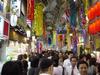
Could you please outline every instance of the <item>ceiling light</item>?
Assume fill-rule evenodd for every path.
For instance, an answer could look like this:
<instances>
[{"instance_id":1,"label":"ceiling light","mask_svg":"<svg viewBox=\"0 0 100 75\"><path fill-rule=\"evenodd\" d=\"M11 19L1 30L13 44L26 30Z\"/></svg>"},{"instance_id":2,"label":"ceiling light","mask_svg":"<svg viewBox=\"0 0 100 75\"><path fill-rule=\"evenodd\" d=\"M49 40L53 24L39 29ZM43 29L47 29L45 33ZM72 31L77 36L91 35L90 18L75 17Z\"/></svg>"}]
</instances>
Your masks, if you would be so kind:
<instances>
[{"instance_id":1,"label":"ceiling light","mask_svg":"<svg viewBox=\"0 0 100 75\"><path fill-rule=\"evenodd\" d=\"M31 32L28 30L25 32L27 33L27 37L30 37L31 36Z\"/></svg>"},{"instance_id":2,"label":"ceiling light","mask_svg":"<svg viewBox=\"0 0 100 75\"><path fill-rule=\"evenodd\" d=\"M71 33L68 35L73 36L73 34Z\"/></svg>"},{"instance_id":3,"label":"ceiling light","mask_svg":"<svg viewBox=\"0 0 100 75\"><path fill-rule=\"evenodd\" d=\"M73 1L76 2L76 0Z\"/></svg>"}]
</instances>

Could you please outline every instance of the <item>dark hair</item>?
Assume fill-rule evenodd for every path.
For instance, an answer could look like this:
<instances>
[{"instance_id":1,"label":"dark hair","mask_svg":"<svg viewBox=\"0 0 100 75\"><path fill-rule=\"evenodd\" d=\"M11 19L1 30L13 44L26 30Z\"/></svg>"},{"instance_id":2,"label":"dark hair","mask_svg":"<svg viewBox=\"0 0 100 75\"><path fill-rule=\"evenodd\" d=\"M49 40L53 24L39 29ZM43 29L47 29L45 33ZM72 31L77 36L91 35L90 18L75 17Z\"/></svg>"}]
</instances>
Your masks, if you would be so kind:
<instances>
[{"instance_id":1,"label":"dark hair","mask_svg":"<svg viewBox=\"0 0 100 75\"><path fill-rule=\"evenodd\" d=\"M56 67L59 65L59 57L60 56L56 55L52 57L53 62L53 66Z\"/></svg>"},{"instance_id":2,"label":"dark hair","mask_svg":"<svg viewBox=\"0 0 100 75\"><path fill-rule=\"evenodd\" d=\"M20 67L19 66L16 62L13 61L9 61L5 63L2 68L1 75L21 75L20 71Z\"/></svg>"},{"instance_id":3,"label":"dark hair","mask_svg":"<svg viewBox=\"0 0 100 75\"><path fill-rule=\"evenodd\" d=\"M83 58L87 56L84 54L80 55L79 56L79 60L83 59Z\"/></svg>"},{"instance_id":4,"label":"dark hair","mask_svg":"<svg viewBox=\"0 0 100 75\"><path fill-rule=\"evenodd\" d=\"M79 66L82 64L86 64L87 68L88 67L88 63L85 61L80 61L77 63L77 67L79 70Z\"/></svg>"},{"instance_id":5,"label":"dark hair","mask_svg":"<svg viewBox=\"0 0 100 75\"><path fill-rule=\"evenodd\" d=\"M27 54L25 54L23 55L24 59L27 59Z\"/></svg>"},{"instance_id":6,"label":"dark hair","mask_svg":"<svg viewBox=\"0 0 100 75\"><path fill-rule=\"evenodd\" d=\"M96 63L96 58L91 58L89 62L90 66L94 65L95 67Z\"/></svg>"},{"instance_id":7,"label":"dark hair","mask_svg":"<svg viewBox=\"0 0 100 75\"><path fill-rule=\"evenodd\" d=\"M23 55L22 54L18 55L18 58L17 58L20 62L23 58Z\"/></svg>"},{"instance_id":8,"label":"dark hair","mask_svg":"<svg viewBox=\"0 0 100 75\"><path fill-rule=\"evenodd\" d=\"M34 68L38 67L39 61L39 57L37 56L33 56L35 57L32 57L31 63L31 67L35 67Z\"/></svg>"},{"instance_id":9,"label":"dark hair","mask_svg":"<svg viewBox=\"0 0 100 75\"><path fill-rule=\"evenodd\" d=\"M72 56L70 59L71 62L74 57L77 61L78 60L77 56Z\"/></svg>"},{"instance_id":10,"label":"dark hair","mask_svg":"<svg viewBox=\"0 0 100 75\"><path fill-rule=\"evenodd\" d=\"M97 67L99 74L100 72L100 63L96 63L96 67Z\"/></svg>"},{"instance_id":11,"label":"dark hair","mask_svg":"<svg viewBox=\"0 0 100 75\"><path fill-rule=\"evenodd\" d=\"M68 55L73 54L73 53L74 52L70 51L69 50Z\"/></svg>"},{"instance_id":12,"label":"dark hair","mask_svg":"<svg viewBox=\"0 0 100 75\"><path fill-rule=\"evenodd\" d=\"M43 58L40 62L40 70L42 71L46 71L52 64L52 60L51 59Z\"/></svg>"}]
</instances>

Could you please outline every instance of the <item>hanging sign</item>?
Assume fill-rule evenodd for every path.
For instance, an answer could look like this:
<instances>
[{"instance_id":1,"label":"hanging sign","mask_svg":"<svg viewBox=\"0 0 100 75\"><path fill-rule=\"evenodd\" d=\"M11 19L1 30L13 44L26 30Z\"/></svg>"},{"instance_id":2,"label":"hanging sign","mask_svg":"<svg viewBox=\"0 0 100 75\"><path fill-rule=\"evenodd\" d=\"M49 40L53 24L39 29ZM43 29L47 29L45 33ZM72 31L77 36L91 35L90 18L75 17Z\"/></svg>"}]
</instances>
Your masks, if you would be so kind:
<instances>
[{"instance_id":1,"label":"hanging sign","mask_svg":"<svg viewBox=\"0 0 100 75\"><path fill-rule=\"evenodd\" d=\"M6 21L4 19L1 15L0 17L0 39L8 39L9 35L9 23Z\"/></svg>"},{"instance_id":2,"label":"hanging sign","mask_svg":"<svg viewBox=\"0 0 100 75\"><path fill-rule=\"evenodd\" d=\"M4 19L1 15L0 18L0 38L3 37L3 33L4 23Z\"/></svg>"},{"instance_id":3,"label":"hanging sign","mask_svg":"<svg viewBox=\"0 0 100 75\"><path fill-rule=\"evenodd\" d=\"M16 14L19 18L20 14L20 10L21 0L11 0L11 13Z\"/></svg>"},{"instance_id":4,"label":"hanging sign","mask_svg":"<svg viewBox=\"0 0 100 75\"><path fill-rule=\"evenodd\" d=\"M10 20L11 26L16 26L17 24L17 19L18 19L16 15L11 14Z\"/></svg>"}]
</instances>

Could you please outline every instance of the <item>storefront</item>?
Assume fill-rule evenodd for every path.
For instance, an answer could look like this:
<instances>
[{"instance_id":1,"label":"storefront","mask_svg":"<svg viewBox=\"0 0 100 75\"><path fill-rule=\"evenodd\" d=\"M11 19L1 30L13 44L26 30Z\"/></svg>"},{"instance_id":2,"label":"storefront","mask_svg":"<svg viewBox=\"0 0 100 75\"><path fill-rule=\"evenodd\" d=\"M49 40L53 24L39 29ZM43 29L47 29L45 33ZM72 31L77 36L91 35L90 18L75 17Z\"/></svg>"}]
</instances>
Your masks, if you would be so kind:
<instances>
[{"instance_id":1,"label":"storefront","mask_svg":"<svg viewBox=\"0 0 100 75\"><path fill-rule=\"evenodd\" d=\"M29 39L25 39L27 38L16 31L16 28L12 29L10 29L10 36L9 34L10 37L8 43L8 47L7 45L6 52L7 60L13 59L11 60L14 60L18 58L16 57L20 54L22 54L27 53L28 49L28 45L29 47L27 40Z\"/></svg>"},{"instance_id":2,"label":"storefront","mask_svg":"<svg viewBox=\"0 0 100 75\"><path fill-rule=\"evenodd\" d=\"M3 16L0 16L0 61L2 61L6 60L6 48L9 37L9 22L6 20L5 19Z\"/></svg>"}]
</instances>

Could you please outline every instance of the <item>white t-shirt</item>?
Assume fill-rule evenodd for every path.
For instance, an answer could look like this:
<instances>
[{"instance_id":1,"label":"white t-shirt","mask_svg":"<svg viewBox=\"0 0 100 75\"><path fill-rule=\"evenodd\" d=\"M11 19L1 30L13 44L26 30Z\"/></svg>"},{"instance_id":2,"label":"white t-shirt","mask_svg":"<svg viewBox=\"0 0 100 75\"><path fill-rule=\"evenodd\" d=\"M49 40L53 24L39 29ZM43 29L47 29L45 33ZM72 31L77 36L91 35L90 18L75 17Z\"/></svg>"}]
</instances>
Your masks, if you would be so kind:
<instances>
[{"instance_id":1,"label":"white t-shirt","mask_svg":"<svg viewBox=\"0 0 100 75\"><path fill-rule=\"evenodd\" d=\"M51 75L46 73L40 73L42 74L38 74L41 75Z\"/></svg>"},{"instance_id":2,"label":"white t-shirt","mask_svg":"<svg viewBox=\"0 0 100 75\"><path fill-rule=\"evenodd\" d=\"M64 59L63 67L66 68L67 66L71 66L71 63L69 58L65 60Z\"/></svg>"},{"instance_id":3,"label":"white t-shirt","mask_svg":"<svg viewBox=\"0 0 100 75\"><path fill-rule=\"evenodd\" d=\"M63 65L64 69L64 75L66 75L66 72L65 72L67 68L67 67L71 66L71 63L69 58L65 60L64 61Z\"/></svg>"},{"instance_id":4,"label":"white t-shirt","mask_svg":"<svg viewBox=\"0 0 100 75\"><path fill-rule=\"evenodd\" d=\"M72 71L72 66L68 66L70 67L67 67L65 71L66 75L71 75ZM75 66L73 70L73 75L79 75L79 72L76 66Z\"/></svg>"},{"instance_id":5,"label":"white t-shirt","mask_svg":"<svg viewBox=\"0 0 100 75\"><path fill-rule=\"evenodd\" d=\"M53 67L53 75L62 75L63 70L62 66L57 66L59 67Z\"/></svg>"}]
</instances>

